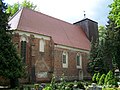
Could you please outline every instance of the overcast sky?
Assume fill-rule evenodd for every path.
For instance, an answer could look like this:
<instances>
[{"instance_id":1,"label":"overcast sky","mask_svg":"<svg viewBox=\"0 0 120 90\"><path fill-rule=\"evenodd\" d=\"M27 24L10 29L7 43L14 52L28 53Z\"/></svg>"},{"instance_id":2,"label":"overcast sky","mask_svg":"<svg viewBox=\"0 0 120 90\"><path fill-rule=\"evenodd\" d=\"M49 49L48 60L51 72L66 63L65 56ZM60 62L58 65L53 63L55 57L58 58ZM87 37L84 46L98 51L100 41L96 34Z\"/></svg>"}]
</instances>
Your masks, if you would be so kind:
<instances>
[{"instance_id":1,"label":"overcast sky","mask_svg":"<svg viewBox=\"0 0 120 90\"><path fill-rule=\"evenodd\" d=\"M93 20L97 22L98 22L99 25L103 25L107 24L107 17L110 9L109 9L108 5L110 5L111 4L113 0L27 0L33 2L33 4L37 5L37 10L43 13L59 19L66 21L66 22L73 23L83 19L84 17L84 10L86 14L86 18L92 19ZM7 3L12 5L17 2L21 2L20 3L24 1L25 0L3 0Z\"/></svg>"}]
</instances>

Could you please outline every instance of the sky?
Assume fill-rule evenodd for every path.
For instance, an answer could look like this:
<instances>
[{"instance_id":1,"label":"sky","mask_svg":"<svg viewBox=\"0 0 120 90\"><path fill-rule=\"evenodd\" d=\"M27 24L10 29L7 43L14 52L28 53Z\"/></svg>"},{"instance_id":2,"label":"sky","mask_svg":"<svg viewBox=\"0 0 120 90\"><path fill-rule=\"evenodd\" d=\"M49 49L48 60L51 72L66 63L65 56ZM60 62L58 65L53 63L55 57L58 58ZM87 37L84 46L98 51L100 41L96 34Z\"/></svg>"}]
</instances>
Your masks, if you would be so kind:
<instances>
[{"instance_id":1,"label":"sky","mask_svg":"<svg viewBox=\"0 0 120 90\"><path fill-rule=\"evenodd\" d=\"M37 11L41 12L48 15L62 20L70 23L74 23L83 19L84 19L84 12L85 10L86 18L88 18L97 22L98 22L98 25L106 25L108 20L107 17L109 13L110 9L108 6L109 5L114 1L112 0L27 0L29 1L36 5L37 5ZM20 3L24 1L25 0L4 0L4 2L9 3L7 4L13 5L13 4L18 2Z\"/></svg>"}]
</instances>

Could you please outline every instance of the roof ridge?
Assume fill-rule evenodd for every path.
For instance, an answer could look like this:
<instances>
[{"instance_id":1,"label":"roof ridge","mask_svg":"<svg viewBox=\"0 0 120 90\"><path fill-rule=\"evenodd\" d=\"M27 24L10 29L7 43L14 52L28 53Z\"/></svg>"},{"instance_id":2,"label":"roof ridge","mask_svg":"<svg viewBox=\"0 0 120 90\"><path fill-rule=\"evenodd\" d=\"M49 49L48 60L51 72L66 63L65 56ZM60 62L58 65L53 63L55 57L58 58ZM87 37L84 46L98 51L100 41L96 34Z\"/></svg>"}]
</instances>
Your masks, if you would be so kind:
<instances>
[{"instance_id":1,"label":"roof ridge","mask_svg":"<svg viewBox=\"0 0 120 90\"><path fill-rule=\"evenodd\" d=\"M71 25L76 26L73 24L68 22L54 17L41 12L34 10L33 10L29 8L24 7L22 8L27 9L36 13L44 15L53 19L55 19L65 23Z\"/></svg>"}]
</instances>

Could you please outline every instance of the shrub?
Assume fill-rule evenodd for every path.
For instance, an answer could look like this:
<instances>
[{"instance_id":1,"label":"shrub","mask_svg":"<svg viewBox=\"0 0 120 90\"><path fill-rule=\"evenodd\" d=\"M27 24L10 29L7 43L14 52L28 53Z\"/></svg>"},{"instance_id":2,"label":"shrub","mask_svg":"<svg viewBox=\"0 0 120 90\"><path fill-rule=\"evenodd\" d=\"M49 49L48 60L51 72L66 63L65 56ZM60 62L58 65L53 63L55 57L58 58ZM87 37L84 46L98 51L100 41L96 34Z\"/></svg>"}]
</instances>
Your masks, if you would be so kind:
<instances>
[{"instance_id":1,"label":"shrub","mask_svg":"<svg viewBox=\"0 0 120 90\"><path fill-rule=\"evenodd\" d=\"M80 82L77 83L77 88L81 89L85 89L84 85Z\"/></svg>"},{"instance_id":2,"label":"shrub","mask_svg":"<svg viewBox=\"0 0 120 90\"><path fill-rule=\"evenodd\" d=\"M100 75L100 73L97 73L96 79L97 83L99 83Z\"/></svg>"},{"instance_id":3,"label":"shrub","mask_svg":"<svg viewBox=\"0 0 120 90\"><path fill-rule=\"evenodd\" d=\"M73 90L74 83L73 85L73 83L69 83L69 85L68 83L66 87L69 88L66 90Z\"/></svg>"},{"instance_id":4,"label":"shrub","mask_svg":"<svg viewBox=\"0 0 120 90\"><path fill-rule=\"evenodd\" d=\"M116 79L114 78L110 80L107 82L107 85L112 86L118 87L118 84Z\"/></svg>"},{"instance_id":5,"label":"shrub","mask_svg":"<svg viewBox=\"0 0 120 90\"><path fill-rule=\"evenodd\" d=\"M107 82L111 80L114 78L113 72L110 70L107 74L105 78L104 84L106 85L110 84Z\"/></svg>"},{"instance_id":6,"label":"shrub","mask_svg":"<svg viewBox=\"0 0 120 90\"><path fill-rule=\"evenodd\" d=\"M65 80L64 74L62 74L61 81L60 81L58 89L63 90L65 90L66 85L66 81Z\"/></svg>"},{"instance_id":7,"label":"shrub","mask_svg":"<svg viewBox=\"0 0 120 90\"><path fill-rule=\"evenodd\" d=\"M47 88L52 88L50 89L55 90L57 86L56 79L55 81L55 76L54 73L49 87Z\"/></svg>"},{"instance_id":8,"label":"shrub","mask_svg":"<svg viewBox=\"0 0 120 90\"><path fill-rule=\"evenodd\" d=\"M96 83L96 79L97 73L95 73L92 78L92 80L95 84Z\"/></svg>"},{"instance_id":9,"label":"shrub","mask_svg":"<svg viewBox=\"0 0 120 90\"><path fill-rule=\"evenodd\" d=\"M98 82L99 85L104 85L104 80L106 75L104 74L103 73L99 80L99 84Z\"/></svg>"},{"instance_id":10,"label":"shrub","mask_svg":"<svg viewBox=\"0 0 120 90\"><path fill-rule=\"evenodd\" d=\"M49 86L46 87L42 90L55 90L53 89Z\"/></svg>"}]
</instances>

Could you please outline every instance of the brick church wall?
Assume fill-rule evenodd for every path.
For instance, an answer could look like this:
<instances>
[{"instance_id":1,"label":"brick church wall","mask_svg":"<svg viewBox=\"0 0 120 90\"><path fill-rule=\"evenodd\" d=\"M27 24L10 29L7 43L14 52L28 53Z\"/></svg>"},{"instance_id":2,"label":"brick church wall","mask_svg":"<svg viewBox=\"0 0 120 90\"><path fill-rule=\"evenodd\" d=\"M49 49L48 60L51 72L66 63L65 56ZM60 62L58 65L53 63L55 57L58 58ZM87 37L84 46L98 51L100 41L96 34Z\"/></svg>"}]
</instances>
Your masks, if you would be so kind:
<instances>
[{"instance_id":1,"label":"brick church wall","mask_svg":"<svg viewBox=\"0 0 120 90\"><path fill-rule=\"evenodd\" d=\"M27 36L27 40L26 57L26 63L27 69L26 67L27 77L19 80L23 83L34 82L41 82L50 81L52 77L52 74L56 74L55 75L58 81L61 77L64 72L65 79L70 81L75 80L79 80L79 71L82 71L83 73L83 78L88 79L90 75L87 73L86 68L88 62L87 55L88 57L88 53L75 51L73 50L63 48L55 47L54 42L53 42L51 37L50 40L46 40L44 39L45 44L45 48L44 52L40 52L39 49L39 42L41 38L37 38L33 35L29 35L31 36ZM15 33L13 38L13 42L16 44L17 50L20 55L21 52L21 43L20 41L21 35L20 35L17 33ZM68 53L68 68L63 68L62 63L62 57L63 51L67 51ZM77 68L76 65L76 57L77 53L80 53L82 56L82 68Z\"/></svg>"},{"instance_id":2,"label":"brick church wall","mask_svg":"<svg viewBox=\"0 0 120 90\"><path fill-rule=\"evenodd\" d=\"M54 72L56 76L57 79L59 80L64 72L64 75L67 81L68 80L79 80L79 71L82 71L83 73L83 78L87 78L86 79L90 77L90 75L88 74L86 69L88 68L86 67L88 62L88 60L86 56L89 55L83 52L74 51L60 48L55 48L54 55ZM62 54L64 50L68 52L68 68L63 68L62 63ZM76 67L76 57L77 53L81 53L82 57L82 69Z\"/></svg>"}]
</instances>

